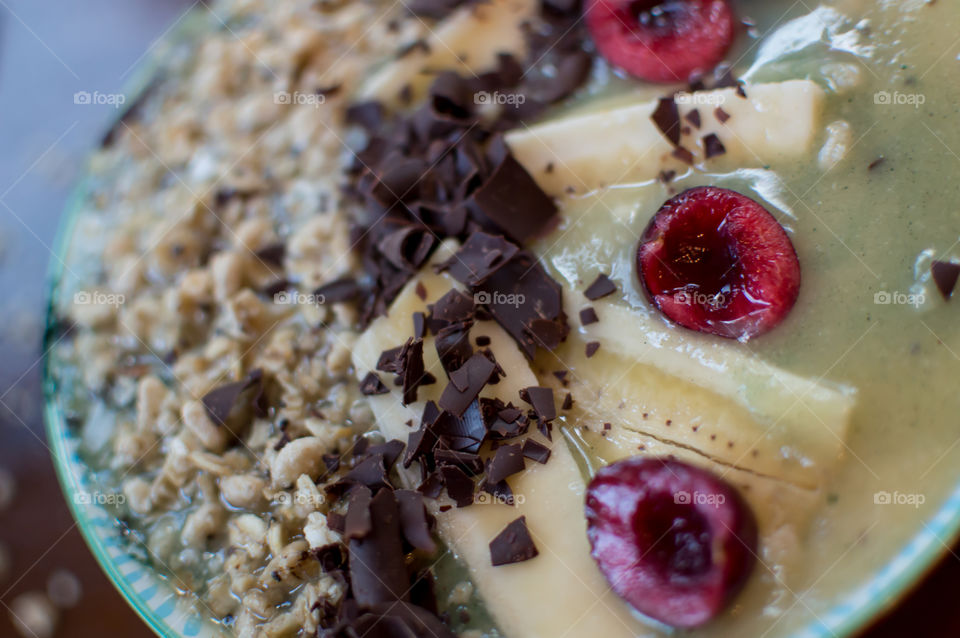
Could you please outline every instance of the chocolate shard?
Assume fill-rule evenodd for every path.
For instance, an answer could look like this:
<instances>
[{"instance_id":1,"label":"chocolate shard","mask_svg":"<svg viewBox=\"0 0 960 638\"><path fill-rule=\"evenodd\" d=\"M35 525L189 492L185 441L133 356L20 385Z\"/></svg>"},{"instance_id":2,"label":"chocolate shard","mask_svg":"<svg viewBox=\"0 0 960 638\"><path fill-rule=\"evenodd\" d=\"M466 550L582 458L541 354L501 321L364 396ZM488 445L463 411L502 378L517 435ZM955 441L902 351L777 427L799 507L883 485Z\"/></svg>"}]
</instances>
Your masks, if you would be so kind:
<instances>
[{"instance_id":1,"label":"chocolate shard","mask_svg":"<svg viewBox=\"0 0 960 638\"><path fill-rule=\"evenodd\" d=\"M473 354L473 349L470 343L469 335L473 322L469 321L450 324L437 331L435 341L436 350L442 366L448 374L460 368Z\"/></svg>"},{"instance_id":2,"label":"chocolate shard","mask_svg":"<svg viewBox=\"0 0 960 638\"><path fill-rule=\"evenodd\" d=\"M414 312L412 316L414 337L416 339L422 339L427 335L426 324L426 318L423 312Z\"/></svg>"},{"instance_id":3,"label":"chocolate shard","mask_svg":"<svg viewBox=\"0 0 960 638\"><path fill-rule=\"evenodd\" d=\"M435 499L439 497L443 489L443 480L439 469L428 475L417 488L417 491L423 494L427 498Z\"/></svg>"},{"instance_id":4,"label":"chocolate shard","mask_svg":"<svg viewBox=\"0 0 960 638\"><path fill-rule=\"evenodd\" d=\"M493 484L499 483L512 475L525 470L525 465L523 451L521 445L515 444L513 445L504 445L498 448L487 469L486 475L487 481Z\"/></svg>"},{"instance_id":5,"label":"chocolate shard","mask_svg":"<svg viewBox=\"0 0 960 638\"><path fill-rule=\"evenodd\" d=\"M493 496L497 504L514 505L514 497L513 492L506 480L494 484L485 479L479 487L482 491Z\"/></svg>"},{"instance_id":6,"label":"chocolate shard","mask_svg":"<svg viewBox=\"0 0 960 638\"><path fill-rule=\"evenodd\" d=\"M525 517L521 516L506 526L489 544L493 567L521 562L534 558L539 554L525 522Z\"/></svg>"},{"instance_id":7,"label":"chocolate shard","mask_svg":"<svg viewBox=\"0 0 960 638\"><path fill-rule=\"evenodd\" d=\"M260 260L267 264L282 267L286 252L286 245L282 242L275 242L264 246L254 252L254 255Z\"/></svg>"},{"instance_id":8,"label":"chocolate shard","mask_svg":"<svg viewBox=\"0 0 960 638\"><path fill-rule=\"evenodd\" d=\"M333 511L329 511L326 516L327 524L330 529L341 534L346 534L346 523L344 515Z\"/></svg>"},{"instance_id":9,"label":"chocolate shard","mask_svg":"<svg viewBox=\"0 0 960 638\"><path fill-rule=\"evenodd\" d=\"M410 345L410 347L405 349L401 372L403 389L402 404L407 405L416 402L419 386L426 380L423 356L423 339L415 339Z\"/></svg>"},{"instance_id":10,"label":"chocolate shard","mask_svg":"<svg viewBox=\"0 0 960 638\"><path fill-rule=\"evenodd\" d=\"M438 437L435 431L435 425L440 415L440 411L435 402L429 400L424 408L419 429L409 435L406 454L403 461L403 467L408 468L413 462L432 452L438 441Z\"/></svg>"},{"instance_id":11,"label":"chocolate shard","mask_svg":"<svg viewBox=\"0 0 960 638\"><path fill-rule=\"evenodd\" d=\"M702 142L706 158L709 159L713 157L725 154L726 150L719 138L715 133L710 133L702 138Z\"/></svg>"},{"instance_id":12,"label":"chocolate shard","mask_svg":"<svg viewBox=\"0 0 960 638\"><path fill-rule=\"evenodd\" d=\"M376 365L377 370L388 373L399 374L402 368L402 355L404 350L412 340L409 340L407 344L383 351L380 356Z\"/></svg>"},{"instance_id":13,"label":"chocolate shard","mask_svg":"<svg viewBox=\"0 0 960 638\"><path fill-rule=\"evenodd\" d=\"M382 488L391 488L387 472L386 461L383 454L371 454L362 460L353 468L345 474L341 482L346 484L353 483L366 486L374 490Z\"/></svg>"},{"instance_id":14,"label":"chocolate shard","mask_svg":"<svg viewBox=\"0 0 960 638\"><path fill-rule=\"evenodd\" d=\"M370 446L365 452L366 455L372 455L379 454L383 455L385 467L389 470L397 461L405 448L405 444L401 441L397 439L393 439L384 443Z\"/></svg>"},{"instance_id":15,"label":"chocolate shard","mask_svg":"<svg viewBox=\"0 0 960 638\"><path fill-rule=\"evenodd\" d=\"M528 439L524 442L522 450L523 456L541 464L545 464L549 459L551 452L550 448L537 442L532 439Z\"/></svg>"},{"instance_id":16,"label":"chocolate shard","mask_svg":"<svg viewBox=\"0 0 960 638\"><path fill-rule=\"evenodd\" d=\"M396 602L367 606L364 612L348 623L342 634L336 634L336 638L352 638L356 637L373 638L457 638L455 633L434 614L427 609L405 602ZM321 631L319 635L323 638L329 638Z\"/></svg>"},{"instance_id":17,"label":"chocolate shard","mask_svg":"<svg viewBox=\"0 0 960 638\"><path fill-rule=\"evenodd\" d=\"M470 476L476 476L483 472L484 468L482 460L478 454L447 449L437 449L434 453L434 460L438 466L452 465L459 468Z\"/></svg>"},{"instance_id":18,"label":"chocolate shard","mask_svg":"<svg viewBox=\"0 0 960 638\"><path fill-rule=\"evenodd\" d=\"M423 500L423 495L419 492L411 490L398 490L394 493L398 503L401 527L405 538L410 545L431 554L436 551L437 546L431 535L426 511Z\"/></svg>"},{"instance_id":19,"label":"chocolate shard","mask_svg":"<svg viewBox=\"0 0 960 638\"><path fill-rule=\"evenodd\" d=\"M508 154L485 183L472 194L472 202L482 214L517 242L524 242L547 231L555 221L557 209L553 201L537 184L526 170L513 156Z\"/></svg>"},{"instance_id":20,"label":"chocolate shard","mask_svg":"<svg viewBox=\"0 0 960 638\"><path fill-rule=\"evenodd\" d=\"M681 130L681 124L678 107L673 96L660 98L657 107L651 116L654 123L661 132L674 146L678 146L680 142Z\"/></svg>"},{"instance_id":21,"label":"chocolate shard","mask_svg":"<svg viewBox=\"0 0 960 638\"><path fill-rule=\"evenodd\" d=\"M258 391L249 393L250 401L247 405L253 404L261 395L263 377L262 370L258 368L249 372L246 378L220 386L210 391L202 397L201 401L205 408L209 417L216 425L225 426L229 417L234 410L243 408L238 403L242 396L252 390Z\"/></svg>"},{"instance_id":22,"label":"chocolate shard","mask_svg":"<svg viewBox=\"0 0 960 638\"><path fill-rule=\"evenodd\" d=\"M359 126L371 133L376 133L378 129L382 126L384 110L383 106L380 102L372 101L352 104L347 108L345 116L346 123Z\"/></svg>"},{"instance_id":23,"label":"chocolate shard","mask_svg":"<svg viewBox=\"0 0 960 638\"><path fill-rule=\"evenodd\" d=\"M588 307L581 310L579 314L581 323L584 326L592 324L598 322L599 320L598 316L594 308Z\"/></svg>"},{"instance_id":24,"label":"chocolate shard","mask_svg":"<svg viewBox=\"0 0 960 638\"><path fill-rule=\"evenodd\" d=\"M597 352L600 347L600 343L596 341L591 341L586 344L585 349L586 357L591 358Z\"/></svg>"},{"instance_id":25,"label":"chocolate shard","mask_svg":"<svg viewBox=\"0 0 960 638\"><path fill-rule=\"evenodd\" d=\"M439 468L439 471L450 498L455 501L458 507L465 507L474 503L474 481L464 472L456 466L447 465Z\"/></svg>"},{"instance_id":26,"label":"chocolate shard","mask_svg":"<svg viewBox=\"0 0 960 638\"><path fill-rule=\"evenodd\" d=\"M481 353L475 353L459 368L449 375L450 381L442 393L438 402L440 408L458 417L462 416L469 406L477 397L485 385L489 382L492 375L496 372L497 366Z\"/></svg>"},{"instance_id":27,"label":"chocolate shard","mask_svg":"<svg viewBox=\"0 0 960 638\"><path fill-rule=\"evenodd\" d=\"M487 433L480 411L478 402L474 401L460 418L446 411L441 412L434 425L434 430L443 446L449 449L472 453L477 453L486 437Z\"/></svg>"},{"instance_id":28,"label":"chocolate shard","mask_svg":"<svg viewBox=\"0 0 960 638\"><path fill-rule=\"evenodd\" d=\"M349 539L358 539L367 536L372 528L370 508L373 493L365 486L357 486L348 493L348 507L342 530L345 537Z\"/></svg>"},{"instance_id":29,"label":"chocolate shard","mask_svg":"<svg viewBox=\"0 0 960 638\"><path fill-rule=\"evenodd\" d=\"M324 303L335 303L352 301L358 298L362 292L362 290L357 282L351 278L342 278L320 286L314 291L314 295Z\"/></svg>"},{"instance_id":30,"label":"chocolate shard","mask_svg":"<svg viewBox=\"0 0 960 638\"><path fill-rule=\"evenodd\" d=\"M520 391L521 399L533 406L534 411L539 421L543 422L555 419L557 415L554 399L553 389L545 387L531 386Z\"/></svg>"},{"instance_id":31,"label":"chocolate shard","mask_svg":"<svg viewBox=\"0 0 960 638\"><path fill-rule=\"evenodd\" d=\"M671 155L689 165L694 165L694 156L692 152L682 146L678 146L672 151Z\"/></svg>"},{"instance_id":32,"label":"chocolate shard","mask_svg":"<svg viewBox=\"0 0 960 638\"><path fill-rule=\"evenodd\" d=\"M361 393L368 396L384 394L389 392L389 388L383 384L380 378L375 372L371 371L364 378L361 382L360 387Z\"/></svg>"},{"instance_id":33,"label":"chocolate shard","mask_svg":"<svg viewBox=\"0 0 960 638\"><path fill-rule=\"evenodd\" d=\"M440 265L439 269L446 270L457 280L464 284L472 287L487 280L490 276L516 256L520 249L517 245L507 240L502 236L496 236L479 231L471 234L456 253L448 260Z\"/></svg>"},{"instance_id":34,"label":"chocolate shard","mask_svg":"<svg viewBox=\"0 0 960 638\"><path fill-rule=\"evenodd\" d=\"M714 116L720 123L724 123L729 120L731 116L721 107L719 105L714 111Z\"/></svg>"},{"instance_id":35,"label":"chocolate shard","mask_svg":"<svg viewBox=\"0 0 960 638\"><path fill-rule=\"evenodd\" d=\"M584 292L584 296L588 299L592 301L599 299L614 293L617 289L615 284L609 278L606 274L600 273L594 281Z\"/></svg>"},{"instance_id":36,"label":"chocolate shard","mask_svg":"<svg viewBox=\"0 0 960 638\"><path fill-rule=\"evenodd\" d=\"M538 347L548 347L566 338L569 328L562 304L562 290L559 284L549 276L538 261L529 253L522 251L514 259L494 273L484 282L475 288L477 299L482 302L496 321L508 332L528 358L532 360Z\"/></svg>"},{"instance_id":37,"label":"chocolate shard","mask_svg":"<svg viewBox=\"0 0 960 638\"><path fill-rule=\"evenodd\" d=\"M351 589L356 601L361 607L407 600L409 577L405 565L398 503L392 490L380 489L370 502L371 530L365 537L351 540L349 544L349 560Z\"/></svg>"},{"instance_id":38,"label":"chocolate shard","mask_svg":"<svg viewBox=\"0 0 960 638\"><path fill-rule=\"evenodd\" d=\"M687 121L694 127L698 129L701 128L701 117L698 109L694 108L686 114L687 115L683 118Z\"/></svg>"},{"instance_id":39,"label":"chocolate shard","mask_svg":"<svg viewBox=\"0 0 960 638\"><path fill-rule=\"evenodd\" d=\"M459 290L452 289L432 305L428 326L430 331L436 333L443 327L452 323L459 323L473 319L475 301Z\"/></svg>"},{"instance_id":40,"label":"chocolate shard","mask_svg":"<svg viewBox=\"0 0 960 638\"><path fill-rule=\"evenodd\" d=\"M949 300L952 295L958 279L960 275L960 264L942 261L933 261L931 265L931 274L934 282L941 295L945 300Z\"/></svg>"},{"instance_id":41,"label":"chocolate shard","mask_svg":"<svg viewBox=\"0 0 960 638\"><path fill-rule=\"evenodd\" d=\"M435 237L424 229L410 225L400 228L385 236L378 244L378 248L383 256L392 264L401 270L415 271L426 261L435 243Z\"/></svg>"},{"instance_id":42,"label":"chocolate shard","mask_svg":"<svg viewBox=\"0 0 960 638\"><path fill-rule=\"evenodd\" d=\"M498 439L509 439L523 434L526 430L528 425L522 418L522 412L511 404L505 404L498 399L483 398L479 400L480 409L485 426L492 437Z\"/></svg>"},{"instance_id":43,"label":"chocolate shard","mask_svg":"<svg viewBox=\"0 0 960 638\"><path fill-rule=\"evenodd\" d=\"M573 407L574 403L572 396L572 394L568 392L566 394L561 407L562 410L569 410Z\"/></svg>"}]
</instances>

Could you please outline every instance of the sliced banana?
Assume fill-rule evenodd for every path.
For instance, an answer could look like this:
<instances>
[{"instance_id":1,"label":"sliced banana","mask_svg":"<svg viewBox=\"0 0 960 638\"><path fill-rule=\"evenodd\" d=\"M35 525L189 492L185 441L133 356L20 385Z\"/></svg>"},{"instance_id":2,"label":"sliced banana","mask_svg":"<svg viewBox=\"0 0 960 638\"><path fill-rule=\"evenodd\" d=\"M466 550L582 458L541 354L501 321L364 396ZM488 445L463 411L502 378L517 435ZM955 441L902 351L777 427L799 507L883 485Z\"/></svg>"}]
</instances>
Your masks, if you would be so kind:
<instances>
[{"instance_id":1,"label":"sliced banana","mask_svg":"<svg viewBox=\"0 0 960 638\"><path fill-rule=\"evenodd\" d=\"M423 95L431 80L439 71L454 70L469 78L494 69L498 62L498 53L509 53L520 59L526 58L527 46L522 24L538 13L538 3L534 0L490 0L483 3L470 3L451 14L430 31L423 48L418 48L384 66L365 83L360 92L361 99L374 99L390 104L395 104L405 87L410 86L410 96L415 103Z\"/></svg>"},{"instance_id":2,"label":"sliced banana","mask_svg":"<svg viewBox=\"0 0 960 638\"><path fill-rule=\"evenodd\" d=\"M658 102L648 102L568 117L507 133L506 140L513 153L547 193L560 198L572 191L582 193L613 184L640 182L655 178L662 170L684 170L688 166L671 155L674 149L651 119ZM759 167L783 158L800 157L808 154L817 135L824 94L819 86L809 80L792 80L784 82L746 86L746 99L730 88L679 95L677 99L682 124L690 130L681 137L681 144L695 155L697 162L704 160L703 137L715 133L725 148L725 153L706 162L711 169ZM701 125L699 130L683 118L695 109L700 113ZM718 106L730 118L722 122L714 114Z\"/></svg>"}]
</instances>

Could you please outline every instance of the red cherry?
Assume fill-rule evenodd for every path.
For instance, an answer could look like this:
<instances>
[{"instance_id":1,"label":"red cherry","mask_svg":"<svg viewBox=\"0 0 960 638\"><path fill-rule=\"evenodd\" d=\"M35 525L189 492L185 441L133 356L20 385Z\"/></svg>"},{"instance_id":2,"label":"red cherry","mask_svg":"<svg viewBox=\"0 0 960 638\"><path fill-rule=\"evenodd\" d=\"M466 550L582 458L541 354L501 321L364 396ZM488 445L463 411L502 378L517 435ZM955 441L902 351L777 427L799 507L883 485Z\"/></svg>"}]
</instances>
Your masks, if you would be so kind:
<instances>
[{"instance_id":1,"label":"red cherry","mask_svg":"<svg viewBox=\"0 0 960 638\"><path fill-rule=\"evenodd\" d=\"M708 186L689 189L668 200L653 217L642 236L637 253L638 274L649 300L669 319L687 328L724 337L745 340L769 331L782 321L796 302L800 285L800 266L793 246L784 229L768 211L755 201L732 190Z\"/></svg>"},{"instance_id":2,"label":"red cherry","mask_svg":"<svg viewBox=\"0 0 960 638\"><path fill-rule=\"evenodd\" d=\"M723 58L734 38L734 16L728 0L588 0L586 6L586 24L598 50L610 63L643 80L664 83L686 82L713 69Z\"/></svg>"},{"instance_id":3,"label":"red cherry","mask_svg":"<svg viewBox=\"0 0 960 638\"><path fill-rule=\"evenodd\" d=\"M702 625L717 615L742 588L754 564L757 544L757 528L752 512L732 486L707 471L673 460L645 457L632 457L612 464L600 470L588 486L586 504L589 537L593 557L617 594L643 614L672 626L686 628Z\"/></svg>"}]
</instances>

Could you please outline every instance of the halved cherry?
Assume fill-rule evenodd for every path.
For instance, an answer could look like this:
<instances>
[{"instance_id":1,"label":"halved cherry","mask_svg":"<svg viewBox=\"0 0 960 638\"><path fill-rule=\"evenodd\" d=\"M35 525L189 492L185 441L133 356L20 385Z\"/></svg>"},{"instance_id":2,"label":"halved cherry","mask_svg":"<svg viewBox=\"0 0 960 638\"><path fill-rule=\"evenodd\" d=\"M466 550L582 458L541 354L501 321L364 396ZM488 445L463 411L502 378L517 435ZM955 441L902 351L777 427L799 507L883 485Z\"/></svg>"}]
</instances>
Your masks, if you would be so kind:
<instances>
[{"instance_id":1,"label":"halved cherry","mask_svg":"<svg viewBox=\"0 0 960 638\"><path fill-rule=\"evenodd\" d=\"M742 588L754 564L757 544L757 528L752 512L732 486L709 472L675 460L646 457L632 457L612 464L600 470L588 486L586 504L589 537L593 557L617 594L643 614L672 626L686 628L702 625L717 615Z\"/></svg>"},{"instance_id":2,"label":"halved cherry","mask_svg":"<svg viewBox=\"0 0 960 638\"><path fill-rule=\"evenodd\" d=\"M612 64L643 80L666 83L686 82L713 69L723 58L734 38L734 16L728 0L587 0L585 20L598 51Z\"/></svg>"},{"instance_id":3,"label":"halved cherry","mask_svg":"<svg viewBox=\"0 0 960 638\"><path fill-rule=\"evenodd\" d=\"M687 328L724 337L745 340L769 331L782 321L796 302L800 285L800 267L795 250L784 229L766 209L751 198L731 190L708 186L689 189L668 200L653 217L642 236L637 253L638 276L650 301L671 320Z\"/></svg>"}]
</instances>

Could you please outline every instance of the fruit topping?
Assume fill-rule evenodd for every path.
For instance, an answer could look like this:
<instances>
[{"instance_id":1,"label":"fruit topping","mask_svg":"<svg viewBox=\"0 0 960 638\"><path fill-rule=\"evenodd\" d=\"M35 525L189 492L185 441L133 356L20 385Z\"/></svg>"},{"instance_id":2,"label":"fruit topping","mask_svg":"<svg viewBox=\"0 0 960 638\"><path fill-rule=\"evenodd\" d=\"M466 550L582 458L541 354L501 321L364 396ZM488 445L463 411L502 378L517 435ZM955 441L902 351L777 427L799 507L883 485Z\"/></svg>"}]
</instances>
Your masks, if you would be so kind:
<instances>
[{"instance_id":1,"label":"fruit topping","mask_svg":"<svg viewBox=\"0 0 960 638\"><path fill-rule=\"evenodd\" d=\"M752 512L732 486L709 472L675 460L645 457L632 457L612 464L600 470L588 486L586 504L589 537L593 557L616 593L643 614L672 626L686 628L699 626L713 618L727 605L743 586L755 560L757 540L756 524Z\"/></svg>"},{"instance_id":2,"label":"fruit topping","mask_svg":"<svg viewBox=\"0 0 960 638\"><path fill-rule=\"evenodd\" d=\"M800 266L793 246L784 229L769 212L754 200L731 190L708 186L686 190L664 203L645 229L638 248L637 263L639 278L650 301L671 320L687 328L724 337L745 340L769 331L782 321L797 300L800 283Z\"/></svg>"},{"instance_id":3,"label":"fruit topping","mask_svg":"<svg viewBox=\"0 0 960 638\"><path fill-rule=\"evenodd\" d=\"M586 24L598 50L610 63L643 80L665 83L687 82L711 70L723 59L734 37L734 16L728 0L588 0L586 6Z\"/></svg>"}]
</instances>

